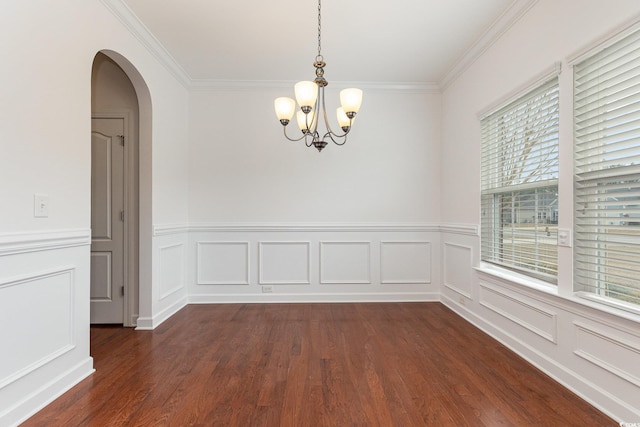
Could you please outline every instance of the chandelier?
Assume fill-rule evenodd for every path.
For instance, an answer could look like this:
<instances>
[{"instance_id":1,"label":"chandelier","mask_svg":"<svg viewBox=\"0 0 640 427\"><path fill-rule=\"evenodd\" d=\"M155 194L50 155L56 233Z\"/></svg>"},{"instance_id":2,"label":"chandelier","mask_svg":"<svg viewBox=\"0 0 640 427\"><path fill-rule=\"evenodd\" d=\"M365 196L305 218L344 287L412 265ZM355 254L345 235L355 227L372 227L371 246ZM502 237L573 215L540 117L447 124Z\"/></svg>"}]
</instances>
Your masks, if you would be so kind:
<instances>
[{"instance_id":1,"label":"chandelier","mask_svg":"<svg viewBox=\"0 0 640 427\"><path fill-rule=\"evenodd\" d=\"M283 126L284 135L288 140L296 142L303 140L308 148L312 145L320 151L327 145L329 140L338 145L344 145L362 101L362 90L355 88L344 89L340 93L341 107L337 108L336 112L338 123L343 133L334 132L330 127L325 105L324 89L328 83L324 76L324 68L326 64L321 53L321 0L318 0L318 53L313 64L315 68L316 77L314 81L302 81L295 84L295 97L300 108L296 113L296 102L292 98L284 97L277 98L274 103L277 117ZM287 133L287 127L293 116L295 112L297 123L303 135L298 138L291 138ZM320 129L319 123L322 119L324 126L324 134Z\"/></svg>"}]
</instances>

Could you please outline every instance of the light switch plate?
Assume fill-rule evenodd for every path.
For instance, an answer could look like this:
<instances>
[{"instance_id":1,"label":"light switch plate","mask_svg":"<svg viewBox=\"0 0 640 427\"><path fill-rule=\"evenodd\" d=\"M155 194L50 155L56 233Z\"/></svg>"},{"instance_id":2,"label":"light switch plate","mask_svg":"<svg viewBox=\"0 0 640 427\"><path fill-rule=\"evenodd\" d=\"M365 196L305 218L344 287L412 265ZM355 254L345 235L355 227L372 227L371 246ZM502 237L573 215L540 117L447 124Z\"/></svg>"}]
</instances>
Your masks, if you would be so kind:
<instances>
[{"instance_id":1,"label":"light switch plate","mask_svg":"<svg viewBox=\"0 0 640 427\"><path fill-rule=\"evenodd\" d=\"M558 246L571 247L572 245L571 230L569 229L558 229Z\"/></svg>"},{"instance_id":2,"label":"light switch plate","mask_svg":"<svg viewBox=\"0 0 640 427\"><path fill-rule=\"evenodd\" d=\"M49 204L49 200L47 195L39 194L34 194L34 217L48 217Z\"/></svg>"}]
</instances>

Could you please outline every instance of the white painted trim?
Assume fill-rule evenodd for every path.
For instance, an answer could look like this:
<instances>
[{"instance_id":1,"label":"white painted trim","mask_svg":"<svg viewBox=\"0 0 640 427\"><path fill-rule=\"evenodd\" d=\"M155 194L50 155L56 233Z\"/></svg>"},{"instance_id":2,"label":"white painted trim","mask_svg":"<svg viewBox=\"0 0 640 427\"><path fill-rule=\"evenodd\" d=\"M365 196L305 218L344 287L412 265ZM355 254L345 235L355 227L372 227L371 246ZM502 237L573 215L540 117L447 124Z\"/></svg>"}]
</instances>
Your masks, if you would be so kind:
<instances>
[{"instance_id":1,"label":"white painted trim","mask_svg":"<svg viewBox=\"0 0 640 427\"><path fill-rule=\"evenodd\" d=\"M140 317L138 318L136 330L153 330L156 328L188 304L186 295L174 303L152 317Z\"/></svg>"},{"instance_id":2,"label":"white painted trim","mask_svg":"<svg viewBox=\"0 0 640 427\"><path fill-rule=\"evenodd\" d=\"M537 3L537 0L514 0L507 10L504 12L478 40L445 75L438 84L443 91L461 75L486 51L523 16Z\"/></svg>"},{"instance_id":3,"label":"white painted trim","mask_svg":"<svg viewBox=\"0 0 640 427\"><path fill-rule=\"evenodd\" d=\"M264 90L268 89L279 90L291 90L297 81L252 80L246 80L242 81L234 80L202 79L192 79L189 86L190 91L233 92ZM357 87L370 93L402 93L425 94L438 94L441 92L438 83L420 82L356 82L332 81L331 86L335 88L352 87Z\"/></svg>"},{"instance_id":4,"label":"white painted trim","mask_svg":"<svg viewBox=\"0 0 640 427\"><path fill-rule=\"evenodd\" d=\"M250 285L250 264L251 260L250 253L250 241L196 241L196 256L195 260L196 270L196 285ZM200 271L200 247L204 245L244 245L246 250L245 252L246 260L246 279L242 281L206 281L201 278Z\"/></svg>"},{"instance_id":5,"label":"white painted trim","mask_svg":"<svg viewBox=\"0 0 640 427\"><path fill-rule=\"evenodd\" d=\"M7 426L17 426L24 422L46 406L96 371L93 367L93 358L87 357L68 370L31 393L18 403L0 413L0 425Z\"/></svg>"},{"instance_id":6,"label":"white painted trim","mask_svg":"<svg viewBox=\"0 0 640 427\"><path fill-rule=\"evenodd\" d=\"M487 282L480 282L479 286L481 290L485 290L491 292L507 299L528 309L535 311L552 320L553 330L549 333L519 318L484 300L481 293L479 300L479 304L515 323L535 334L557 345L557 313L549 311L538 305L529 303L513 294L523 295L515 291L509 291L496 285L491 285Z\"/></svg>"},{"instance_id":7,"label":"white painted trim","mask_svg":"<svg viewBox=\"0 0 640 427\"><path fill-rule=\"evenodd\" d=\"M184 280L186 271L185 268L186 261L185 256L185 244L181 242L178 243L174 243L158 247L159 260L160 258L161 260L163 251L174 248L180 248L180 272L181 282L176 286L166 291L158 297L160 302L165 299L171 295L185 288L185 282ZM158 277L161 277L161 271L158 272ZM159 264L158 268L161 269L163 265Z\"/></svg>"},{"instance_id":8,"label":"white painted trim","mask_svg":"<svg viewBox=\"0 0 640 427\"><path fill-rule=\"evenodd\" d=\"M352 284L359 285L364 284L368 285L372 284L372 278L371 251L372 241L336 241L332 240L330 241L319 241L320 256L319 269L320 276L319 283L322 285L335 285L333 284L348 285ZM368 278L361 280L327 280L322 278L323 266L323 245L366 245L367 251L367 264Z\"/></svg>"},{"instance_id":9,"label":"white painted trim","mask_svg":"<svg viewBox=\"0 0 640 427\"><path fill-rule=\"evenodd\" d=\"M253 224L249 223L245 224L240 223L236 224L213 223L209 224L196 223L187 225L180 225L154 226L154 235L168 234L187 231L190 232L440 232L440 226L431 224L387 224L383 223L377 224L274 224Z\"/></svg>"},{"instance_id":10,"label":"white painted trim","mask_svg":"<svg viewBox=\"0 0 640 427\"><path fill-rule=\"evenodd\" d=\"M462 248L463 249L467 249L469 252L470 267L473 262L473 247L456 243L445 241L443 244L443 250L441 255L443 270L443 278L442 282L445 287L465 297L469 300L473 300L471 293L466 292L461 289L457 288L454 284L449 283L447 279L447 263L446 250L444 249L446 246ZM473 287L471 272L470 273L469 282L471 287Z\"/></svg>"},{"instance_id":11,"label":"white painted trim","mask_svg":"<svg viewBox=\"0 0 640 427\"><path fill-rule=\"evenodd\" d=\"M183 233L189 232L190 228L188 224L166 224L162 225L153 225L153 236L164 236Z\"/></svg>"},{"instance_id":12,"label":"white painted trim","mask_svg":"<svg viewBox=\"0 0 640 427\"><path fill-rule=\"evenodd\" d=\"M637 387L640 387L640 378L622 370L614 366L607 361L601 359L593 355L582 349L575 348L574 354L613 374ZM640 347L627 340L611 336L611 334L593 327L582 322L574 321L573 323L576 327L579 330L597 337L619 347L635 352L640 360Z\"/></svg>"},{"instance_id":13,"label":"white painted trim","mask_svg":"<svg viewBox=\"0 0 640 427\"><path fill-rule=\"evenodd\" d=\"M76 348L73 331L74 323L74 314L75 274L75 267L70 266L66 266L55 269L17 277L4 279L0 282L0 289L19 285L57 276L69 275L69 306L72 309L70 315L68 329L67 333L70 341L51 353L13 373L13 374L5 378L0 378L0 390L8 385L33 372Z\"/></svg>"},{"instance_id":14,"label":"white painted trim","mask_svg":"<svg viewBox=\"0 0 640 427\"><path fill-rule=\"evenodd\" d=\"M315 293L309 294L283 293L263 294L265 293L242 294L193 294L189 296L188 304L224 304L247 303L355 303L378 302L440 302L440 292L435 292L410 292L404 293L400 292L378 293L373 292L363 293Z\"/></svg>"},{"instance_id":15,"label":"white painted trim","mask_svg":"<svg viewBox=\"0 0 640 427\"><path fill-rule=\"evenodd\" d=\"M446 224L446 223L439 226L439 231L443 233L454 234L466 235L475 237L479 236L479 225L475 224Z\"/></svg>"},{"instance_id":16,"label":"white painted trim","mask_svg":"<svg viewBox=\"0 0 640 427\"><path fill-rule=\"evenodd\" d=\"M258 265L258 285L309 285L311 282L311 263L310 259L311 255L311 241L260 241L258 244ZM268 246L271 245L303 245L307 247L306 265L307 275L306 280L300 281L268 281L263 278L263 259L262 250L263 246Z\"/></svg>"},{"instance_id":17,"label":"white painted trim","mask_svg":"<svg viewBox=\"0 0 640 427\"><path fill-rule=\"evenodd\" d=\"M91 245L91 230L87 229L78 229L76 230L50 230L46 231L0 234L0 256L8 256L22 253L61 249L80 246Z\"/></svg>"},{"instance_id":18,"label":"white painted trim","mask_svg":"<svg viewBox=\"0 0 640 427\"><path fill-rule=\"evenodd\" d=\"M380 242L379 250L380 252L380 261L379 265L380 271L380 284L432 284L433 258L433 243L430 241L412 241L400 240L386 241L384 240ZM429 264L429 277L425 280L394 280L384 279L383 268L385 264L384 259L383 249L385 245L394 245L392 244L409 245L413 244L416 245L426 245L432 258L428 260Z\"/></svg>"}]
</instances>

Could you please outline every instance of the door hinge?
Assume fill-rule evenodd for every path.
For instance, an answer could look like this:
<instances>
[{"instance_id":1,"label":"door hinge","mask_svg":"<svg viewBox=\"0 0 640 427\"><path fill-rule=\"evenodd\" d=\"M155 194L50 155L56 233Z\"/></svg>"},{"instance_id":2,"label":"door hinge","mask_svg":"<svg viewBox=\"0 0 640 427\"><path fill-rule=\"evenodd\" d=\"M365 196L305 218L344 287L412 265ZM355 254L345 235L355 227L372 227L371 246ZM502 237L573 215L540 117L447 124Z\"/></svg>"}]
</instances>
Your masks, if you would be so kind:
<instances>
[{"instance_id":1,"label":"door hinge","mask_svg":"<svg viewBox=\"0 0 640 427\"><path fill-rule=\"evenodd\" d=\"M117 136L120 140L121 145L124 146L125 144L125 136L123 135L117 135Z\"/></svg>"},{"instance_id":2,"label":"door hinge","mask_svg":"<svg viewBox=\"0 0 640 427\"><path fill-rule=\"evenodd\" d=\"M121 286L121 296L124 296L125 295L125 291L124 286Z\"/></svg>"},{"instance_id":3,"label":"door hinge","mask_svg":"<svg viewBox=\"0 0 640 427\"><path fill-rule=\"evenodd\" d=\"M120 218L120 219L123 223L125 220L125 211L121 211Z\"/></svg>"}]
</instances>

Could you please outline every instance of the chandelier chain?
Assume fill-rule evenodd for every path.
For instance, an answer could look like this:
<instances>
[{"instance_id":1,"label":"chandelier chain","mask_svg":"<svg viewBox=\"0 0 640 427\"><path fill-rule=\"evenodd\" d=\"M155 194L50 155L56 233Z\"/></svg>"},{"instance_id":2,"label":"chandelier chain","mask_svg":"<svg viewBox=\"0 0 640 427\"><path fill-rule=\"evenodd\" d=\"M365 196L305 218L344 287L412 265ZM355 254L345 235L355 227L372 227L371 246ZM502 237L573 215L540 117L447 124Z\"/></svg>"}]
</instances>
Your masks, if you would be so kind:
<instances>
[{"instance_id":1,"label":"chandelier chain","mask_svg":"<svg viewBox=\"0 0 640 427\"><path fill-rule=\"evenodd\" d=\"M322 60L321 49L321 0L318 0L318 54L317 56L318 60Z\"/></svg>"}]
</instances>

